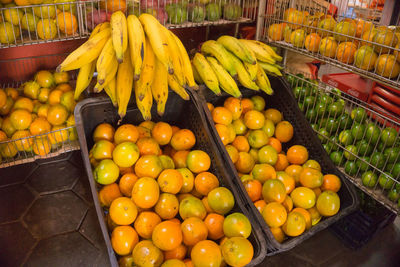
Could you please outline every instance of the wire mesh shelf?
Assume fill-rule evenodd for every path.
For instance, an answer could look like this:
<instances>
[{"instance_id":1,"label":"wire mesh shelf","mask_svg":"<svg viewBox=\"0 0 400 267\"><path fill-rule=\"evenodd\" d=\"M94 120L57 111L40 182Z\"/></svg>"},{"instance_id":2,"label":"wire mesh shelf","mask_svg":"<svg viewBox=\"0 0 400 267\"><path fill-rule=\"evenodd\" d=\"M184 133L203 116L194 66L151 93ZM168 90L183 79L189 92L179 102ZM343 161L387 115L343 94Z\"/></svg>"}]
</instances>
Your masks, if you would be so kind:
<instances>
[{"instance_id":1,"label":"wire mesh shelf","mask_svg":"<svg viewBox=\"0 0 400 267\"><path fill-rule=\"evenodd\" d=\"M257 28L261 40L292 51L320 60L395 88L400 90L400 48L400 28L395 26L379 26L382 17L376 15L382 13L378 6L371 5L372 1L367 1L366 7L356 7L347 0L335 1L339 4L335 7L324 1L282 0L277 2L268 1L266 9L262 14L263 21L262 26ZM361 9L373 12L373 16L369 14L359 13ZM336 8L340 11L335 12Z\"/></svg>"},{"instance_id":2,"label":"wire mesh shelf","mask_svg":"<svg viewBox=\"0 0 400 267\"><path fill-rule=\"evenodd\" d=\"M348 178L351 182L395 213L399 214L400 208L400 139L399 135L400 125L400 119L357 99L327 84L306 78L302 75L297 75L286 73L287 78L293 89L294 95L298 101L299 106L302 110L318 136L331 159Z\"/></svg>"}]
</instances>

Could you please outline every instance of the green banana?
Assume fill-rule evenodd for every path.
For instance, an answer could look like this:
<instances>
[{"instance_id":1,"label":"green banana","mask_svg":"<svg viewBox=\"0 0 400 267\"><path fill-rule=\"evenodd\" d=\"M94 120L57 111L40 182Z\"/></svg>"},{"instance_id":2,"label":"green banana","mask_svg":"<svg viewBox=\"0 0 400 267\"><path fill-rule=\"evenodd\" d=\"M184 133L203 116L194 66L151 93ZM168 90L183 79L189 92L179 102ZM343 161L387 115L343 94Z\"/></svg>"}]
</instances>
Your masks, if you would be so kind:
<instances>
[{"instance_id":1,"label":"green banana","mask_svg":"<svg viewBox=\"0 0 400 267\"><path fill-rule=\"evenodd\" d=\"M213 40L209 40L204 43L201 47L201 52L205 54L206 55L210 55L215 57L221 64L230 74L231 76L236 77L237 73L237 72L229 55L227 50L224 47L224 46L217 42Z\"/></svg>"},{"instance_id":2,"label":"green banana","mask_svg":"<svg viewBox=\"0 0 400 267\"><path fill-rule=\"evenodd\" d=\"M253 57L248 48L237 39L234 37L226 35L223 35L217 39L217 42L221 44L229 51L235 55L244 62L254 65L256 64L256 58Z\"/></svg>"},{"instance_id":3,"label":"green banana","mask_svg":"<svg viewBox=\"0 0 400 267\"><path fill-rule=\"evenodd\" d=\"M244 66L240 60L234 55L229 52L227 52L231 57L238 74L238 79L241 85L249 89L256 90L257 90L258 92L259 88L255 82L253 82L249 74L246 70Z\"/></svg>"},{"instance_id":4,"label":"green banana","mask_svg":"<svg viewBox=\"0 0 400 267\"><path fill-rule=\"evenodd\" d=\"M212 69L215 73L218 79L220 87L226 92L231 95L235 97L241 97L241 94L237 85L235 81L232 77L215 58L211 57L206 58L210 65Z\"/></svg>"}]
</instances>

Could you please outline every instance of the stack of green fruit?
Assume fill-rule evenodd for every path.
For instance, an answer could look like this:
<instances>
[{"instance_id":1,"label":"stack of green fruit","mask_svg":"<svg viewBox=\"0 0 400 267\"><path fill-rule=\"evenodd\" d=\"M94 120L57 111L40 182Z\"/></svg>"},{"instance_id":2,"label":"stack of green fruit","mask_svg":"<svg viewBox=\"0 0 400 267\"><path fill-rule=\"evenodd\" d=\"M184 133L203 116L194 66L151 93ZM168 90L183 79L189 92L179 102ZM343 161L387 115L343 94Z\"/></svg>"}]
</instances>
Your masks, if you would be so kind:
<instances>
[{"instance_id":1,"label":"stack of green fruit","mask_svg":"<svg viewBox=\"0 0 400 267\"><path fill-rule=\"evenodd\" d=\"M363 185L372 189L377 187L378 185L391 201L397 202L400 208L400 183L394 181L400 179L400 141L399 134L395 128L384 125L381 127L375 122L370 120L366 110L360 104L354 104L347 106L339 90L335 90L330 93L326 93L318 89L318 85L300 75L293 76L289 75L288 81L292 84L294 94L298 101L300 109L303 110L313 129L318 132L319 137L324 147L334 164L344 168L344 172L350 176L360 178Z\"/></svg>"}]
</instances>

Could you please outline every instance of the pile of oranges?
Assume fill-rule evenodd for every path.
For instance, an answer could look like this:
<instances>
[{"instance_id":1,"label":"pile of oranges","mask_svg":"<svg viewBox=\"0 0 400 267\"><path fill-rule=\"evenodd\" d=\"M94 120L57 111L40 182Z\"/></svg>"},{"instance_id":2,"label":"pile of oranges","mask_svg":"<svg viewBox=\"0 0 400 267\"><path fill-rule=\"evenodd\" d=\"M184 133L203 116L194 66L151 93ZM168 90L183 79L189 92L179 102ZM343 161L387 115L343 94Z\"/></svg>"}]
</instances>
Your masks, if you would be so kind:
<instances>
[{"instance_id":1,"label":"pile of oranges","mask_svg":"<svg viewBox=\"0 0 400 267\"><path fill-rule=\"evenodd\" d=\"M208 106L217 131L230 157L251 200L261 214L277 241L281 243L288 237L298 236L319 222L321 218L335 215L340 210L340 199L337 194L341 186L341 180L336 175L330 174L322 175L319 162L309 159L307 148L301 145L294 145L288 148L286 152L282 150L282 144L289 142L293 138L294 130L290 122L284 120L282 113L276 109L270 108L265 110L265 100L260 96L240 99L230 97L226 99L222 107L215 107L209 102Z\"/></svg>"},{"instance_id":2,"label":"pile of oranges","mask_svg":"<svg viewBox=\"0 0 400 267\"><path fill-rule=\"evenodd\" d=\"M252 230L250 222L244 214L232 211L235 205L235 200L231 191L221 185L219 179L209 171L211 160L208 154L201 150L195 150L196 138L192 130L179 128L164 122L145 121L138 125L124 124L115 129L110 124L102 123L95 128L93 135L94 145L88 153L93 170L93 176L99 187L98 198L105 211L108 228L111 233L111 243L114 250L120 257L119 262L120 266L220 266L222 262L235 266L244 266L252 260L254 252L253 246L248 239Z\"/></svg>"},{"instance_id":3,"label":"pile of oranges","mask_svg":"<svg viewBox=\"0 0 400 267\"><path fill-rule=\"evenodd\" d=\"M29 81L23 84L20 89L12 88L0 89L0 144L0 156L4 158L13 158L19 154L24 155L28 152L43 156L49 153L51 149L57 147L67 140L77 140L77 135L74 128L64 129L75 124L73 112L76 103L74 99L74 92L69 83L69 75L65 72L51 74L49 71L37 71L34 81ZM16 140L13 142L5 142L3 141ZM18 93L23 91L23 96Z\"/></svg>"}]
</instances>

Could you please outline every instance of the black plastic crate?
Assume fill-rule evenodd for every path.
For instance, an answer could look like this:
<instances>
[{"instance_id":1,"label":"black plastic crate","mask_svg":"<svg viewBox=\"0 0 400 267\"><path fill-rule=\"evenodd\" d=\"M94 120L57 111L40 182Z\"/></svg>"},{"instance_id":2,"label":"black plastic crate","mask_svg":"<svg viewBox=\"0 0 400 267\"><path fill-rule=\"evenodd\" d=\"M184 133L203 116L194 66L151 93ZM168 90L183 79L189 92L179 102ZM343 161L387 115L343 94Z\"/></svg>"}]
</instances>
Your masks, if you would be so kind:
<instances>
[{"instance_id":1,"label":"black plastic crate","mask_svg":"<svg viewBox=\"0 0 400 267\"><path fill-rule=\"evenodd\" d=\"M228 154L217 132L212 119L211 113L208 109L206 103L209 102L216 106L222 106L225 99L230 96L224 92L221 96L217 96L207 89L202 89L199 94L200 104L203 109L214 138L221 152L224 157L232 176L235 177L234 181L239 190L245 194L248 205L265 233L267 240L268 255L274 255L289 250L298 245L315 234L331 225L335 222L353 212L358 207L358 199L353 186L346 180L344 175L333 164L323 148L317 136L299 108L288 83L283 78L277 77L269 77L273 89L275 93L271 96L259 91L255 91L243 88L241 90L243 97L250 97L256 95L262 96L266 102L266 108L275 108L282 112L284 119L288 121L293 125L294 131L294 136L290 142L282 144L283 150L287 150L290 146L297 144L306 146L309 152L309 158L317 160L320 163L323 173L329 173L337 175L342 180L342 186L338 194L341 201L341 207L339 212L334 216L324 219L319 223L298 237L288 239L281 243L277 242L258 210L255 207L248 196L241 182L235 167Z\"/></svg>"},{"instance_id":2,"label":"black plastic crate","mask_svg":"<svg viewBox=\"0 0 400 267\"><path fill-rule=\"evenodd\" d=\"M232 211L242 212L250 221L252 225L252 232L249 238L254 248L254 258L248 266L255 266L261 263L266 255L266 241L260 225L256 223L257 219L250 211L249 204L243 192L237 189L230 172L226 168L225 158L221 155L219 150L213 139L209 129L203 111L194 103L199 103L199 100L193 100L198 97L189 91L191 100L187 101L182 100L179 96L172 92L169 93L169 97L167 102L164 116L158 116L155 107L152 108L152 121L164 121L180 127L192 130L196 138L196 144L194 149L199 149L204 151L211 157L211 165L210 172L214 173L219 179L221 185L230 189L235 198L235 205ZM111 123L115 128L119 119L117 111L113 106L110 100L104 96L97 98L92 98L79 102L75 110L75 119L84 163L89 180L90 186L102 232L107 246L110 260L112 266L118 266L116 254L114 252L111 245L109 232L104 221L104 211L100 206L97 195L96 184L93 178L92 169L89 160L88 152L93 145L92 133L97 125L104 122ZM143 121L142 116L135 103L130 103L126 115L121 123L131 123L136 125Z\"/></svg>"}]
</instances>

